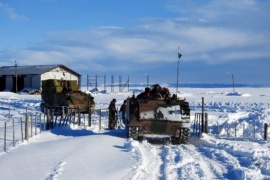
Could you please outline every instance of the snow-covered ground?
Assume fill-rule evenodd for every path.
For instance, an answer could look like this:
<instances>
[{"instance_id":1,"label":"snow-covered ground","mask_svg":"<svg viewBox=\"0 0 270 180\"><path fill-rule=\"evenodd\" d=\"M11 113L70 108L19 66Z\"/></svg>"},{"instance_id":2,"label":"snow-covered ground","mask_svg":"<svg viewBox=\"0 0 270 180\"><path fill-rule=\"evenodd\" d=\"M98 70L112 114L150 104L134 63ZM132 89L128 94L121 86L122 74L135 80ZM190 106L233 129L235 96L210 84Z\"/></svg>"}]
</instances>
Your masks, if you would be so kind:
<instances>
[{"instance_id":1,"label":"snow-covered ground","mask_svg":"<svg viewBox=\"0 0 270 180\"><path fill-rule=\"evenodd\" d=\"M124 128L110 131L106 130L108 118L106 113L102 114L100 131L99 126L99 113L92 114L92 126L72 124L47 131L43 131L42 127L38 131L37 135L33 135L28 141L22 141L17 137L16 147L12 147L10 132L7 136L8 140L7 152L3 152L3 132L4 122L10 127L13 119L19 125L20 118L24 118L26 111L35 117L40 115L39 107L40 95L28 95L0 92L0 149L0 179L18 180L56 179L62 180L73 179L148 179L152 180L159 179L208 179L270 179L270 144L268 140L264 140L264 123L270 124L270 88L239 88L234 92L228 88L180 88L179 96L187 99L190 104L191 112L191 129L193 129L193 121L196 113L201 112L202 97L204 97L205 112L208 113L209 127L209 133L198 136L191 134L190 142L185 145L163 145L151 144L145 141L140 143L131 139L126 139ZM107 108L109 103L113 98L117 99L118 108L127 97L133 93L99 93L93 94L98 109ZM176 89L171 89L172 94ZM136 89L136 93L140 91Z\"/></svg>"}]
</instances>

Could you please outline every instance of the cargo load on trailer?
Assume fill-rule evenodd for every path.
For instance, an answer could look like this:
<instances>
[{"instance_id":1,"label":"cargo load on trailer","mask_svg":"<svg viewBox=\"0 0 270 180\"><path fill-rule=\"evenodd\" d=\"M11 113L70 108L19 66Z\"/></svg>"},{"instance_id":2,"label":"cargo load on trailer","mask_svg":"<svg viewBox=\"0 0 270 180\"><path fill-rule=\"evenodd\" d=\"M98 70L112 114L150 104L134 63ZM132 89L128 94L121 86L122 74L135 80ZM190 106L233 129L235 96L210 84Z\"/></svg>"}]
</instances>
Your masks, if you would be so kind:
<instances>
[{"instance_id":1,"label":"cargo load on trailer","mask_svg":"<svg viewBox=\"0 0 270 180\"><path fill-rule=\"evenodd\" d=\"M63 80L50 79L46 80L42 80L42 87L41 98L42 96L41 108L42 112L44 107L50 108L67 107L73 109L79 109L81 113L87 113L91 114L94 112L95 108L95 104L94 99L91 95L86 93L79 90L78 82L75 80Z\"/></svg>"},{"instance_id":2,"label":"cargo load on trailer","mask_svg":"<svg viewBox=\"0 0 270 180\"><path fill-rule=\"evenodd\" d=\"M130 98L127 99L127 124L128 136L136 140L140 140L144 138L160 138L164 137L169 138L170 142L179 144L183 143L187 143L189 139L190 127L190 112L189 103L184 99L178 98L175 94L171 96L168 88L162 88L157 84L145 89L145 92L141 93L136 98L134 95Z\"/></svg>"}]
</instances>

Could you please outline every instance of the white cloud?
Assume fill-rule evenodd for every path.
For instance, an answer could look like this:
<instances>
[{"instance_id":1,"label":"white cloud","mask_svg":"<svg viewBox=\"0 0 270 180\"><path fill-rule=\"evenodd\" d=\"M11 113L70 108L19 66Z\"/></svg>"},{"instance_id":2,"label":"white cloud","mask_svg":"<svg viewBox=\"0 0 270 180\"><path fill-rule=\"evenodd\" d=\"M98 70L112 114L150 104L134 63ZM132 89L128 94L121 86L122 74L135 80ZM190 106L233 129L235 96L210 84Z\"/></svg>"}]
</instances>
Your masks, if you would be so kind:
<instances>
[{"instance_id":1,"label":"white cloud","mask_svg":"<svg viewBox=\"0 0 270 180\"><path fill-rule=\"evenodd\" d=\"M29 62L36 58L40 62L63 62L82 61L95 62L100 59L102 62L106 60L122 62L128 61L138 64L156 62L170 62L175 61L178 47L179 45L184 56L183 61L206 61L210 63L221 63L224 61L242 60L246 60L244 48L249 49L250 54L256 55L256 58L262 58L269 57L268 49L265 46L269 47L268 34L252 34L252 32L244 32L233 29L223 29L219 27L191 26L181 25L182 21L164 20L159 23L149 24L130 29L116 28L98 28L83 32L60 32L53 34L50 41L35 45L31 48L25 48L19 55Z\"/></svg>"},{"instance_id":2,"label":"white cloud","mask_svg":"<svg viewBox=\"0 0 270 180\"><path fill-rule=\"evenodd\" d=\"M89 69L99 71L128 71L131 69L154 68L157 63L163 64L177 61L177 56L178 46L180 46L183 56L180 61L191 61L189 62L201 61L211 64L223 64L227 62L240 61L255 61L259 59L269 59L270 55L269 50L270 46L269 21L269 14L268 10L256 1L209 1L201 3L195 3L195 1L183 1L184 3L177 7L179 15L172 18L147 18L143 19L142 23L134 27L127 28L115 26L105 26L93 28L86 30L50 32L48 41L22 48L10 52L10 56L20 59L21 64L33 64L33 61L38 64L67 64L72 67L83 69ZM269 7L268 3L265 7Z\"/></svg>"},{"instance_id":3,"label":"white cloud","mask_svg":"<svg viewBox=\"0 0 270 180\"><path fill-rule=\"evenodd\" d=\"M13 7L12 8L9 4L5 4L0 2L0 11L4 12L5 15L9 17L8 18L12 19L13 20L28 20L28 18L26 16L18 14Z\"/></svg>"}]
</instances>

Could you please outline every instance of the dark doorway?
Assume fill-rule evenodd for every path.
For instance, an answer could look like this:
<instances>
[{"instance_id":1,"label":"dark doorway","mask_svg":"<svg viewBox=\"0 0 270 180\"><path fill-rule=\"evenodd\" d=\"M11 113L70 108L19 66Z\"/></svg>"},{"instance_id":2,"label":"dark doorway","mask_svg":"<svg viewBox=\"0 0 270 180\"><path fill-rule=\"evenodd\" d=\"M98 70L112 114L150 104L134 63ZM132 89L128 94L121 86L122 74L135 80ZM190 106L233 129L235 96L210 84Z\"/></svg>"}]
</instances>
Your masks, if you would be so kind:
<instances>
[{"instance_id":1,"label":"dark doorway","mask_svg":"<svg viewBox=\"0 0 270 180\"><path fill-rule=\"evenodd\" d=\"M13 92L15 92L16 93L20 91L24 88L24 76L18 76L17 78L17 82L15 76L13 79ZM17 84L17 92L16 91L16 82Z\"/></svg>"},{"instance_id":2,"label":"dark doorway","mask_svg":"<svg viewBox=\"0 0 270 180\"><path fill-rule=\"evenodd\" d=\"M6 76L2 76L1 78L0 76L0 91L4 91L6 88Z\"/></svg>"}]
</instances>

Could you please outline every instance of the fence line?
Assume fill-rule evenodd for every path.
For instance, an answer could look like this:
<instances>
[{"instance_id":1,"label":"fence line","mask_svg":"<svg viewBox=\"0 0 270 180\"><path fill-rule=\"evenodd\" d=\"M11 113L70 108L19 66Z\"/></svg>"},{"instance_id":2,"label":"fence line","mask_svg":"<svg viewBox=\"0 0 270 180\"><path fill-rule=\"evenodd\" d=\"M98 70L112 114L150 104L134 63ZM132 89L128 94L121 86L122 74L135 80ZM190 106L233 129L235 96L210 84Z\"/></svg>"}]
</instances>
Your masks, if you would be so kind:
<instances>
[{"instance_id":1,"label":"fence line","mask_svg":"<svg viewBox=\"0 0 270 180\"><path fill-rule=\"evenodd\" d=\"M30 113L26 110L25 116L16 118L10 119L11 116L9 112L8 119L4 123L3 130L0 126L0 151L8 152L9 147L15 147L18 143L22 142L27 141L34 136L57 126L64 126L68 124L76 124L80 126L85 126L83 127L94 125L98 127L100 132L104 127L104 129L108 128L108 122L102 128L102 124L109 118L104 119L103 117L108 117L108 108L96 109L94 113L89 116L89 114L81 114L79 108L73 108L61 107L61 113L49 108L45 108L43 111L44 113L40 112ZM93 115L98 117L92 119L91 117ZM117 117L118 121L122 118L118 118ZM93 122L89 122L90 119Z\"/></svg>"},{"instance_id":2,"label":"fence line","mask_svg":"<svg viewBox=\"0 0 270 180\"><path fill-rule=\"evenodd\" d=\"M11 122L9 113L9 123L13 124L9 126L7 120L4 124L3 134L1 136L1 126L0 129L0 148L5 152L7 152L8 148L12 146L15 147L18 142L22 142L27 141L35 135L42 133L42 132L53 128L58 125L59 126L63 126L71 123L90 127L92 124L98 127L100 132L102 129L102 120L104 121L104 113L108 113L108 108L96 109L92 115L97 116L96 118L86 117L90 114L81 114L79 108L67 108L63 110L61 106L61 113L54 110L46 109L45 108L43 112L29 113L26 111L25 118L14 118ZM254 120L251 127L245 127L245 124L241 125L235 122L230 124L227 122L221 125L217 122L216 127L215 125L211 127L211 131L208 130L208 114L205 112L203 117L201 113L195 113L195 117L193 127L193 135L200 135L204 129L204 133L212 133L218 136L222 137L221 130L225 131L223 136L238 138L241 138L241 133L236 133L242 130L242 138L249 138L245 132L254 132L252 133L254 140L256 137L256 131L257 131ZM263 126L263 135L263 139L266 140L268 139L268 128L269 124L265 123ZM117 118L119 124L122 118ZM103 128L108 128L108 124ZM90 118L92 122L88 122ZM203 118L204 122L201 122ZM107 122L109 120L106 118ZM119 116L119 113L116 115ZM88 118L88 121L85 120ZM107 114L105 116L108 117ZM202 128L202 124L204 127Z\"/></svg>"},{"instance_id":3,"label":"fence line","mask_svg":"<svg viewBox=\"0 0 270 180\"><path fill-rule=\"evenodd\" d=\"M228 137L241 138L239 131L241 132L242 130L242 138L251 138L256 139L256 134L259 134L256 132L259 132L262 136L264 140L268 140L268 130L269 124L265 122L262 126L262 130L263 131L259 131L258 127L261 127L261 126L257 127L254 119L252 124L248 127L245 127L245 122L241 127L241 124L236 122L232 123L229 124L228 121L227 121L221 125L217 121L216 125L212 126L212 130L211 133L221 137L223 136ZM203 133L208 133L208 116L207 112L203 117L202 113L195 113L193 125L193 135L198 136L200 136L202 132ZM248 136L245 132L250 132L251 135Z\"/></svg>"},{"instance_id":4,"label":"fence line","mask_svg":"<svg viewBox=\"0 0 270 180\"><path fill-rule=\"evenodd\" d=\"M241 125L241 124L236 122L229 124L227 121L223 126L226 132L226 136L228 137L241 138L239 137L246 138L256 138L256 134L258 134L258 128L260 128L256 126L255 122L252 123L251 126L247 127L246 128L244 122L242 126ZM260 134L263 133L263 139L266 140L268 139L268 123L264 123L262 127L262 131L259 131ZM216 129L216 132L215 134L220 136L221 132L220 128L221 129L219 124L217 122L216 128L214 126L213 129ZM248 135L244 133L248 131L250 135L248 137ZM241 132L242 130L242 137L239 132L239 131Z\"/></svg>"},{"instance_id":5,"label":"fence line","mask_svg":"<svg viewBox=\"0 0 270 180\"><path fill-rule=\"evenodd\" d=\"M0 151L1 153L2 149L6 153L9 147L14 147L20 142L24 142L24 140L29 141L29 138L32 138L33 136L38 134L38 130L39 128L39 133L41 133L41 130L42 124L37 122L37 117L41 117L40 114L35 113L35 120L34 122L33 115L29 116L29 114L25 114L25 118L19 117L7 120L4 123L4 127L1 128L0 133L1 137L0 138L0 147L2 147ZM41 123L41 118L40 121Z\"/></svg>"}]
</instances>

